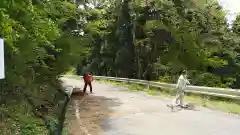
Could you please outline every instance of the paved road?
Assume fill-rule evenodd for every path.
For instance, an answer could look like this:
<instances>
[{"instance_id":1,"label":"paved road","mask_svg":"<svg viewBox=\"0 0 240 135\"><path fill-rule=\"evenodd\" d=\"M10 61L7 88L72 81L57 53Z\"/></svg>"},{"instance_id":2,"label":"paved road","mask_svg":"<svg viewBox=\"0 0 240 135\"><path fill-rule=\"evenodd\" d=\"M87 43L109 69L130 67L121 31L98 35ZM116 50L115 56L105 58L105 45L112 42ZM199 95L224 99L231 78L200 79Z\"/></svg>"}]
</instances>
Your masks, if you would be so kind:
<instances>
[{"instance_id":1,"label":"paved road","mask_svg":"<svg viewBox=\"0 0 240 135\"><path fill-rule=\"evenodd\" d=\"M183 110L175 112L171 112L165 105L171 101L170 99L163 99L159 97L150 96L140 92L128 92L125 88L111 85L94 83L94 93L87 95L82 98L78 96L73 97L72 102L69 108L67 118L70 122L78 120L77 124L73 124L69 126L69 130L72 130L71 135L147 135L240 135L240 117L221 112L199 107L198 106L199 111L187 110ZM80 87L84 85L73 79L65 79L65 84L70 85L74 85ZM75 130L72 129L75 125Z\"/></svg>"}]
</instances>

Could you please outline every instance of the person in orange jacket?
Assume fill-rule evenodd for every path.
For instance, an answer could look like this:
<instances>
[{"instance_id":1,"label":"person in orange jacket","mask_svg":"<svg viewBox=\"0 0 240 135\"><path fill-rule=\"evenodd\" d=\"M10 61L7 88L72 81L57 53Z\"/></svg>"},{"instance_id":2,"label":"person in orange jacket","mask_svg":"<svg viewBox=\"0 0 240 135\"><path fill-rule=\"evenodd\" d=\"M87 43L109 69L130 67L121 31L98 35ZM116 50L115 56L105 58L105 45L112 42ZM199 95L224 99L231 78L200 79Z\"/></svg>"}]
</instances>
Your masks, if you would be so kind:
<instances>
[{"instance_id":1,"label":"person in orange jacket","mask_svg":"<svg viewBox=\"0 0 240 135\"><path fill-rule=\"evenodd\" d=\"M91 73L87 72L83 77L85 85L84 83L84 87L83 91L85 94L87 86L89 85L91 94L92 92L92 85L93 77Z\"/></svg>"}]
</instances>

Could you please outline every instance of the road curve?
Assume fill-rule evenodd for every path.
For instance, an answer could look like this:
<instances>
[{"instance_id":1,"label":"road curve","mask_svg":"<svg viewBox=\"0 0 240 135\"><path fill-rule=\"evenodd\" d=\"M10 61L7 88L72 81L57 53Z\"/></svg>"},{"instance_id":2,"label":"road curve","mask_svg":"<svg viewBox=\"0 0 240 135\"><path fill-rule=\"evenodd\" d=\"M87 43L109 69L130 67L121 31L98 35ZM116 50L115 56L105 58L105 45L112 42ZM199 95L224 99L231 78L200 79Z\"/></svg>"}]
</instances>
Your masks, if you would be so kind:
<instances>
[{"instance_id":1,"label":"road curve","mask_svg":"<svg viewBox=\"0 0 240 135\"><path fill-rule=\"evenodd\" d=\"M172 112L165 105L172 100L147 95L141 92L132 92L126 91L126 88L106 84L94 83L93 86L93 94L86 95L82 98L78 97L73 98L66 117L70 121L79 121L69 126L70 131L75 127L75 130L70 133L70 135L240 135L240 131L239 127L240 123L240 117L238 116L232 115L218 111L211 110L206 108L198 107L199 111L187 110L181 110L176 112ZM71 85L83 88L83 84L78 80L64 78L65 85Z\"/></svg>"}]
</instances>

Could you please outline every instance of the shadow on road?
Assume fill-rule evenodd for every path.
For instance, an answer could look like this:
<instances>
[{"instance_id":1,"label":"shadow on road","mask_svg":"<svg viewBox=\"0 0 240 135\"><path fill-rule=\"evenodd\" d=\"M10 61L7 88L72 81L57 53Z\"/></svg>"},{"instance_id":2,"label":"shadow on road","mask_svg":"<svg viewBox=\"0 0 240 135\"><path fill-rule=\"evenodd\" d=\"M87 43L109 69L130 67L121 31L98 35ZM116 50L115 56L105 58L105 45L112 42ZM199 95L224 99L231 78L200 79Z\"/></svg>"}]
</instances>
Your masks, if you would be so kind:
<instances>
[{"instance_id":1,"label":"shadow on road","mask_svg":"<svg viewBox=\"0 0 240 135\"><path fill-rule=\"evenodd\" d=\"M71 135L87 135L85 134L94 135L101 135L103 131L105 131L111 128L111 125L108 124L109 118L110 116L114 114L111 110L110 108L115 106L119 106L121 103L117 100L119 99L112 99L101 96L95 96L91 94L85 94L85 95L81 92L77 93L73 95L69 105L66 117L66 120L68 128L68 134Z\"/></svg>"}]
</instances>

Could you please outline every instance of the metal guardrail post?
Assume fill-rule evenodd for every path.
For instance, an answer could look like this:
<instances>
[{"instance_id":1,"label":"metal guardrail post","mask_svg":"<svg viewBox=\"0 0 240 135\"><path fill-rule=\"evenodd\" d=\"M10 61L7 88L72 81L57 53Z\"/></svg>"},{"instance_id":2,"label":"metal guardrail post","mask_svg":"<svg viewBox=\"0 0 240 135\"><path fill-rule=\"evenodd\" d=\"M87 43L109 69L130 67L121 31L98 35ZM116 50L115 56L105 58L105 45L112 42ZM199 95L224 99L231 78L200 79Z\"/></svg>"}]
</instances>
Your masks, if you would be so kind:
<instances>
[{"instance_id":1,"label":"metal guardrail post","mask_svg":"<svg viewBox=\"0 0 240 135\"><path fill-rule=\"evenodd\" d=\"M204 107L207 106L207 101L209 101L210 97L206 95L203 95L203 103L202 103Z\"/></svg>"},{"instance_id":2,"label":"metal guardrail post","mask_svg":"<svg viewBox=\"0 0 240 135\"><path fill-rule=\"evenodd\" d=\"M128 85L130 83L130 79L128 77L127 82Z\"/></svg>"}]
</instances>

